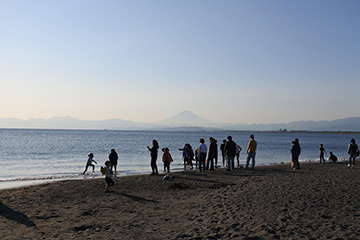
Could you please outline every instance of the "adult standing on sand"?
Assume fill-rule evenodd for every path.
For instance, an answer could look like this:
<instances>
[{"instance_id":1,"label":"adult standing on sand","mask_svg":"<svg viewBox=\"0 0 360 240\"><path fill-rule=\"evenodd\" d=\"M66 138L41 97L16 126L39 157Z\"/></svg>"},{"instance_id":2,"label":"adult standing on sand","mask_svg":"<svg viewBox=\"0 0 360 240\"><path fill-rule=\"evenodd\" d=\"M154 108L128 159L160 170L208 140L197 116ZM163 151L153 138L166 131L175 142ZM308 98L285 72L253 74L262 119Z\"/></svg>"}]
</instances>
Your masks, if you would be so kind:
<instances>
[{"instance_id":1,"label":"adult standing on sand","mask_svg":"<svg viewBox=\"0 0 360 240\"><path fill-rule=\"evenodd\" d=\"M299 143L299 139L298 138L294 138L296 139L292 142L291 153L292 157L291 162L291 167L293 170L300 169L299 164L299 156L301 153L301 148Z\"/></svg>"},{"instance_id":2,"label":"adult standing on sand","mask_svg":"<svg viewBox=\"0 0 360 240\"><path fill-rule=\"evenodd\" d=\"M355 159L358 155L359 157L359 151L358 146L355 141L355 139L351 139L350 144L348 146L349 162L348 167L356 165L355 164Z\"/></svg>"},{"instance_id":3,"label":"adult standing on sand","mask_svg":"<svg viewBox=\"0 0 360 240\"><path fill-rule=\"evenodd\" d=\"M225 146L225 150L227 158L228 164L227 162L228 168L227 166L227 171L233 171L234 169L234 161L236 153L236 143L232 140L232 136L228 136L227 138L228 140Z\"/></svg>"},{"instance_id":4,"label":"adult standing on sand","mask_svg":"<svg viewBox=\"0 0 360 240\"><path fill-rule=\"evenodd\" d=\"M225 159L226 161L226 156L225 149L226 141L224 138L222 145L221 143L220 148L222 155L222 160L224 169L226 166Z\"/></svg>"},{"instance_id":5,"label":"adult standing on sand","mask_svg":"<svg viewBox=\"0 0 360 240\"><path fill-rule=\"evenodd\" d=\"M158 170L156 161L157 161L159 145L157 141L157 140L154 139L152 142L152 147L151 149L148 145L147 148L150 152L151 160L151 165L152 171L151 175L158 175Z\"/></svg>"},{"instance_id":6,"label":"adult standing on sand","mask_svg":"<svg viewBox=\"0 0 360 240\"><path fill-rule=\"evenodd\" d=\"M247 155L248 153L247 159L246 168L248 168L250 160L251 158L252 160L252 169L256 168L255 167L255 158L257 146L257 142L254 139L254 135L250 135L250 140L248 144L247 151Z\"/></svg>"},{"instance_id":7,"label":"adult standing on sand","mask_svg":"<svg viewBox=\"0 0 360 240\"><path fill-rule=\"evenodd\" d=\"M210 170L214 170L214 160L217 156L218 152L216 140L212 137L210 137L209 140L210 142L209 147L208 158L207 165L206 169L209 170L209 164L210 166Z\"/></svg>"},{"instance_id":8,"label":"adult standing on sand","mask_svg":"<svg viewBox=\"0 0 360 240\"><path fill-rule=\"evenodd\" d=\"M118 159L118 155L116 151L114 150L116 149L111 149L111 153L109 155L109 159L111 166L111 172L112 170L115 175L116 175L117 167Z\"/></svg>"},{"instance_id":9,"label":"adult standing on sand","mask_svg":"<svg viewBox=\"0 0 360 240\"><path fill-rule=\"evenodd\" d=\"M202 138L199 140L200 144L198 149L199 166L199 170L200 172L205 170L205 163L207 152L207 146L206 146L204 138Z\"/></svg>"},{"instance_id":10,"label":"adult standing on sand","mask_svg":"<svg viewBox=\"0 0 360 240\"><path fill-rule=\"evenodd\" d=\"M323 144L320 144L320 163L323 163L321 162L325 163L325 159L324 156L326 153L326 151L324 147L323 148Z\"/></svg>"}]
</instances>

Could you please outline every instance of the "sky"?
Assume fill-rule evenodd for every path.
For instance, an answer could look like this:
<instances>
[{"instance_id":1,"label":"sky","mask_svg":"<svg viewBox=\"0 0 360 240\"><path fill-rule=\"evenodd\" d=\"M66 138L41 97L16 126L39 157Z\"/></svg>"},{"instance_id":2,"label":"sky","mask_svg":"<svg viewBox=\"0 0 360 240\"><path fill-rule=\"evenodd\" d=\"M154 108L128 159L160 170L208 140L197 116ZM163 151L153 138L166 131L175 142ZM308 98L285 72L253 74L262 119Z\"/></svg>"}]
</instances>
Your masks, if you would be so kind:
<instances>
[{"instance_id":1,"label":"sky","mask_svg":"<svg viewBox=\"0 0 360 240\"><path fill-rule=\"evenodd\" d=\"M36 0L0 0L0 118L50 118L56 116L70 116L83 120L103 120L113 118L143 122L156 122L188 110L212 121L223 123L284 123L301 120L331 120L348 117L360 116L359 100L360 96L360 0L180 0L64 0L58 1Z\"/></svg>"}]
</instances>

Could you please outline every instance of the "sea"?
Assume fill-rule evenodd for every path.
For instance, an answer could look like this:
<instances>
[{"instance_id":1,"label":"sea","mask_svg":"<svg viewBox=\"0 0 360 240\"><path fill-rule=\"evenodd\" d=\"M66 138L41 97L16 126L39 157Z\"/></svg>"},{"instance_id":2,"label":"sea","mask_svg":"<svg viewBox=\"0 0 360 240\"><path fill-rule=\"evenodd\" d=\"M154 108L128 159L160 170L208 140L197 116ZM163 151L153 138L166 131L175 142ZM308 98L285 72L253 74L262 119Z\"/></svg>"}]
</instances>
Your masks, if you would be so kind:
<instances>
[{"instance_id":1,"label":"sea","mask_svg":"<svg viewBox=\"0 0 360 240\"><path fill-rule=\"evenodd\" d=\"M253 134L258 144L256 159L256 166L280 164L289 164L291 143L295 137L299 139L302 150L299 161L306 162L317 162L319 158L319 148L322 143L327 153L332 152L342 161L348 160L347 147L353 137L356 141L360 135L352 133L277 132L218 131L133 131L111 130L60 130L38 129L0 129L0 189L34 184L57 180L93 178L101 177L100 168L108 158L111 149L115 149L119 155L117 176L147 174L151 173L150 160L150 153L146 147L152 145L152 140L156 139L160 144L158 163L159 170L164 168L161 159L161 148L168 147L174 160L171 166L172 170L179 171L184 169L181 149L186 142L191 144L194 150L199 146L199 139L204 138L209 145L209 137L215 138L218 142L218 147L230 134L234 141L244 149L240 154L240 164L244 165L246 161L246 148L251 134ZM92 152L97 163L94 174L90 169L85 175L81 174L84 170L90 152ZM218 165L222 164L220 153Z\"/></svg>"}]
</instances>

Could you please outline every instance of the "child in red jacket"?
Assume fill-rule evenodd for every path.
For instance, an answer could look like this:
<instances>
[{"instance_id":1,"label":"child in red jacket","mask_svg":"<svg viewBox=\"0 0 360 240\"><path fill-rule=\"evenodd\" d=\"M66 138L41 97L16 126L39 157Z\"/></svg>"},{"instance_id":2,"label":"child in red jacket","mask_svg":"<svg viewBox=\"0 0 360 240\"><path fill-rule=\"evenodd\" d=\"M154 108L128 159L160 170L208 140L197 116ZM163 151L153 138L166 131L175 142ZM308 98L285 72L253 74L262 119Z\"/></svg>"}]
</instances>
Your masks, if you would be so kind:
<instances>
[{"instance_id":1,"label":"child in red jacket","mask_svg":"<svg viewBox=\"0 0 360 240\"><path fill-rule=\"evenodd\" d=\"M162 158L163 163L164 161L164 169L166 173L170 173L170 163L174 161L173 160L168 148L163 148L162 151L164 152Z\"/></svg>"}]
</instances>

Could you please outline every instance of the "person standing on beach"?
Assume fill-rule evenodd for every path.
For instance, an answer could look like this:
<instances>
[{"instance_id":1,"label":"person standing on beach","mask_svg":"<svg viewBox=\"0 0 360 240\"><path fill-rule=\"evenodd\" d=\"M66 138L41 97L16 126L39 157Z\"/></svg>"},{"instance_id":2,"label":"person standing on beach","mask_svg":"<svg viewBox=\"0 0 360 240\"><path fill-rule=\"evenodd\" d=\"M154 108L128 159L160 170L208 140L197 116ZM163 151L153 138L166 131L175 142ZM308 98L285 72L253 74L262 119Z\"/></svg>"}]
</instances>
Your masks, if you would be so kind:
<instances>
[{"instance_id":1,"label":"person standing on beach","mask_svg":"<svg viewBox=\"0 0 360 240\"><path fill-rule=\"evenodd\" d=\"M252 169L256 168L255 167L255 158L257 146L257 142L254 139L254 135L250 135L250 140L248 144L247 151L247 155L248 153L246 167L247 169L249 166L250 159L252 159Z\"/></svg>"},{"instance_id":2,"label":"person standing on beach","mask_svg":"<svg viewBox=\"0 0 360 240\"><path fill-rule=\"evenodd\" d=\"M326 151L324 147L323 148L323 144L320 144L320 163L323 163L321 162L325 163L325 159L324 156L326 153Z\"/></svg>"},{"instance_id":3,"label":"person standing on beach","mask_svg":"<svg viewBox=\"0 0 360 240\"><path fill-rule=\"evenodd\" d=\"M215 168L218 168L218 146L217 141L218 140L214 139L214 142L216 146L215 162Z\"/></svg>"},{"instance_id":4,"label":"person standing on beach","mask_svg":"<svg viewBox=\"0 0 360 240\"><path fill-rule=\"evenodd\" d=\"M226 155L225 150L226 141L224 138L222 145L221 143L220 148L222 155L222 160L224 169L226 166L226 161L225 163L226 159Z\"/></svg>"},{"instance_id":5,"label":"person standing on beach","mask_svg":"<svg viewBox=\"0 0 360 240\"><path fill-rule=\"evenodd\" d=\"M159 145L157 141L157 140L154 139L152 142L152 147L151 149L148 145L147 148L150 152L151 160L151 165L152 171L151 175L158 175L158 170L156 161L157 161Z\"/></svg>"},{"instance_id":6,"label":"person standing on beach","mask_svg":"<svg viewBox=\"0 0 360 240\"><path fill-rule=\"evenodd\" d=\"M209 147L208 158L207 165L206 169L209 170L209 164L210 166L210 170L214 170L214 160L216 157L218 153L217 145L216 140L212 137L210 137L209 140L210 142Z\"/></svg>"},{"instance_id":7,"label":"person standing on beach","mask_svg":"<svg viewBox=\"0 0 360 240\"><path fill-rule=\"evenodd\" d=\"M358 155L359 157L359 151L358 146L355 141L355 139L351 139L350 144L348 146L349 162L348 167L356 165L355 164L355 159Z\"/></svg>"},{"instance_id":8,"label":"person standing on beach","mask_svg":"<svg viewBox=\"0 0 360 240\"><path fill-rule=\"evenodd\" d=\"M181 148L178 150L183 151L184 163L184 169L186 169L186 165L189 165L191 170L192 168L193 170L193 165L192 161L194 158L194 152L190 144L188 143L186 143L184 147L185 148Z\"/></svg>"},{"instance_id":9,"label":"person standing on beach","mask_svg":"<svg viewBox=\"0 0 360 240\"><path fill-rule=\"evenodd\" d=\"M301 153L301 149L298 138L295 138L294 142L293 140L292 142L291 153L292 157L291 162L291 168L294 170L300 169L299 164L299 156Z\"/></svg>"},{"instance_id":10,"label":"person standing on beach","mask_svg":"<svg viewBox=\"0 0 360 240\"><path fill-rule=\"evenodd\" d=\"M225 146L225 151L227 158L227 171L233 171L234 169L234 160L236 153L236 143L232 140L232 136L228 136L227 138L228 140Z\"/></svg>"},{"instance_id":11,"label":"person standing on beach","mask_svg":"<svg viewBox=\"0 0 360 240\"><path fill-rule=\"evenodd\" d=\"M116 153L115 149L111 149L111 153L109 155L109 160L111 164L111 169L116 176L117 169L118 157L117 151Z\"/></svg>"},{"instance_id":12,"label":"person standing on beach","mask_svg":"<svg viewBox=\"0 0 360 240\"><path fill-rule=\"evenodd\" d=\"M163 153L162 160L164 163L164 169L166 173L170 173L170 163L173 162L172 156L171 155L169 151L169 148L163 148Z\"/></svg>"},{"instance_id":13,"label":"person standing on beach","mask_svg":"<svg viewBox=\"0 0 360 240\"><path fill-rule=\"evenodd\" d=\"M111 192L109 187L114 185L114 181L112 179L112 174L113 174L111 165L112 165L110 161L106 161L105 164L106 167L105 172L105 179L106 183L105 192Z\"/></svg>"},{"instance_id":14,"label":"person standing on beach","mask_svg":"<svg viewBox=\"0 0 360 240\"><path fill-rule=\"evenodd\" d=\"M240 153L242 150L241 146L240 145L236 145L236 156L237 164L237 168L240 168L241 167L240 162Z\"/></svg>"},{"instance_id":15,"label":"person standing on beach","mask_svg":"<svg viewBox=\"0 0 360 240\"><path fill-rule=\"evenodd\" d=\"M86 172L87 171L89 166L92 166L93 168L93 172L95 172L95 165L92 164L93 161L96 165L98 163L93 159L94 157L93 153L89 153L88 156L89 157L87 162L86 167L83 173L84 176Z\"/></svg>"},{"instance_id":16,"label":"person standing on beach","mask_svg":"<svg viewBox=\"0 0 360 240\"><path fill-rule=\"evenodd\" d=\"M199 141L200 143L198 150L199 166L199 170L200 172L205 170L205 163L207 152L207 144L206 146L205 141L202 137Z\"/></svg>"}]
</instances>

